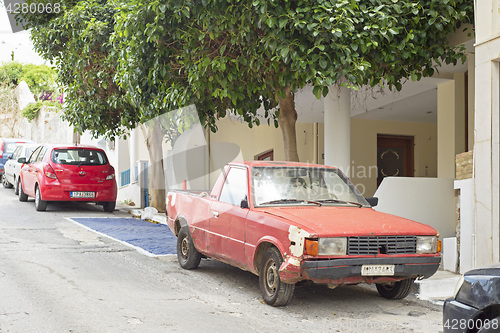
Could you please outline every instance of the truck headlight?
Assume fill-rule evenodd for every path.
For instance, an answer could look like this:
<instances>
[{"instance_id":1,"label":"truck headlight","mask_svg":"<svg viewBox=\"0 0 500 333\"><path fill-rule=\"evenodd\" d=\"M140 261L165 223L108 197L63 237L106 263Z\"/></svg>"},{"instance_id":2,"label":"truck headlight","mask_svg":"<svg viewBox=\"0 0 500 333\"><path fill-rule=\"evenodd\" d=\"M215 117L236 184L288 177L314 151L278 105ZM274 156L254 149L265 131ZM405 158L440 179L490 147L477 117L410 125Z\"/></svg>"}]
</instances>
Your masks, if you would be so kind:
<instances>
[{"instance_id":1,"label":"truck headlight","mask_svg":"<svg viewBox=\"0 0 500 333\"><path fill-rule=\"evenodd\" d=\"M347 241L347 237L341 237L337 238L319 238L318 255L345 255L346 253Z\"/></svg>"},{"instance_id":2,"label":"truck headlight","mask_svg":"<svg viewBox=\"0 0 500 333\"><path fill-rule=\"evenodd\" d=\"M417 236L416 249L416 253L421 254L427 254L436 253L437 251L437 237L435 236Z\"/></svg>"}]
</instances>

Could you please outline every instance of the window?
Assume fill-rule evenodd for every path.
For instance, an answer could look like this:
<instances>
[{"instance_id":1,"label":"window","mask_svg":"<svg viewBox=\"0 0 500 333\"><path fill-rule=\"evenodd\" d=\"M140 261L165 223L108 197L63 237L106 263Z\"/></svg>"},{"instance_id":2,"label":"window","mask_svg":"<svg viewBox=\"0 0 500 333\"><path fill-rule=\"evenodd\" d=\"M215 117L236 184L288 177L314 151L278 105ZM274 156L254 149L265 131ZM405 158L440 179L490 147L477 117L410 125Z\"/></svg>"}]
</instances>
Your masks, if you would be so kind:
<instances>
[{"instance_id":1,"label":"window","mask_svg":"<svg viewBox=\"0 0 500 333\"><path fill-rule=\"evenodd\" d=\"M42 148L36 160L36 162L41 162L45 155L47 151L47 148L46 147L42 147Z\"/></svg>"},{"instance_id":2,"label":"window","mask_svg":"<svg viewBox=\"0 0 500 333\"><path fill-rule=\"evenodd\" d=\"M274 153L272 149L268 151L267 151L256 156L255 157L256 160L269 161L273 161L274 159Z\"/></svg>"},{"instance_id":3,"label":"window","mask_svg":"<svg viewBox=\"0 0 500 333\"><path fill-rule=\"evenodd\" d=\"M247 173L246 169L231 167L229 171L223 186L219 200L230 204L240 206L242 200L247 200L247 190L248 186L247 181Z\"/></svg>"},{"instance_id":4,"label":"window","mask_svg":"<svg viewBox=\"0 0 500 333\"><path fill-rule=\"evenodd\" d=\"M58 164L77 165L103 165L107 164L107 160L106 156L104 152L98 150L84 149L76 149L55 149L52 153L51 158L53 162Z\"/></svg>"},{"instance_id":5,"label":"window","mask_svg":"<svg viewBox=\"0 0 500 333\"><path fill-rule=\"evenodd\" d=\"M23 148L22 146L18 146L13 153L12 158L12 160L18 161L16 160L20 157L21 153L21 152Z\"/></svg>"},{"instance_id":6,"label":"window","mask_svg":"<svg viewBox=\"0 0 500 333\"><path fill-rule=\"evenodd\" d=\"M28 163L33 163L35 162L37 157L39 153L42 148L42 146L41 146L37 148L31 155L28 161Z\"/></svg>"}]
</instances>

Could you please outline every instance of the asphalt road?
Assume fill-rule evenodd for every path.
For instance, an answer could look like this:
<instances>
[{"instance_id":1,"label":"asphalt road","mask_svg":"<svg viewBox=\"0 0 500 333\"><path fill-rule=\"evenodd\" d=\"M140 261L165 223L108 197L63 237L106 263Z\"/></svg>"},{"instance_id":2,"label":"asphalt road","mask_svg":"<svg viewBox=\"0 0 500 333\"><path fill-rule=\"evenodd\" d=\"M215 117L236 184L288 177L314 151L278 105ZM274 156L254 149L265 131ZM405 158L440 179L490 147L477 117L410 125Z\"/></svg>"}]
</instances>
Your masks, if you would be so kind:
<instances>
[{"instance_id":1,"label":"asphalt road","mask_svg":"<svg viewBox=\"0 0 500 333\"><path fill-rule=\"evenodd\" d=\"M362 285L341 287L331 290L324 286L303 284L297 287L294 299L287 307L275 308L263 304L258 287L258 277L214 260L203 260L199 268L191 271L182 270L173 255L155 257L147 256L123 244L88 230L70 221L67 217L89 217L130 216L125 212L104 213L99 205L61 203L49 204L46 212L36 212L33 199L27 203L19 202L12 190L0 187L0 332L209 332L414 332L442 332L442 310L440 306L419 300L412 294L404 300L390 301L379 297L374 286Z\"/></svg>"}]
</instances>

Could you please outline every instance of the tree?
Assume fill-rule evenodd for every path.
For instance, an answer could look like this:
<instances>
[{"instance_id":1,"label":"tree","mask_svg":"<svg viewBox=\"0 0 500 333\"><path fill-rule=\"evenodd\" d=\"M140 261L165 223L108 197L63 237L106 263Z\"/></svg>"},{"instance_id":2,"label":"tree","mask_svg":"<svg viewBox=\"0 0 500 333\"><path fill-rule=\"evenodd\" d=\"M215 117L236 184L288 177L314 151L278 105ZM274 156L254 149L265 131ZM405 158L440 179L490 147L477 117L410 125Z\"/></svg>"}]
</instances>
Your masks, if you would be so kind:
<instances>
[{"instance_id":1,"label":"tree","mask_svg":"<svg viewBox=\"0 0 500 333\"><path fill-rule=\"evenodd\" d=\"M201 121L215 131L217 119L231 112L238 114L251 126L261 124L256 111L263 106L266 120L282 128L287 160L298 160L295 135L296 111L294 101L295 91L310 84L316 97L326 96L329 86L340 83L353 87L365 84L375 85L381 83L400 90L402 80L409 78L415 80L432 75L441 62L454 63L465 58L464 49L448 45L447 35L472 19L473 5L469 0L313 0L290 1L284 0L254 0L249 2L230 0L82 0L64 0L58 13L26 15L27 21L34 28L32 33L35 47L45 58L53 61L58 68L60 81L67 87L67 106L64 117L80 131L89 130L95 135L113 136L166 112L192 104L196 104Z\"/></svg>"},{"instance_id":2,"label":"tree","mask_svg":"<svg viewBox=\"0 0 500 333\"><path fill-rule=\"evenodd\" d=\"M418 80L431 75L442 62L456 64L460 59L465 60L464 48L448 45L448 34L472 19L473 5L469 0L430 0L418 1L378 0L363 1L345 0L296 1L276 0L254 0L250 2L227 0L162 0L156 1L132 0L125 3L117 14L113 43L120 52L119 75L120 84L126 88L126 96L148 114L161 110L172 110L195 102L201 119L215 130L215 120L229 112L240 114L249 125L258 124L257 110L263 105L267 120L273 120L282 128L287 160L298 160L295 135L296 112L294 102L294 92L306 85L311 85L317 98L327 95L329 86L340 83L352 87L368 84L373 86L382 83L399 90L404 79ZM274 120L276 107L280 110Z\"/></svg>"}]
</instances>

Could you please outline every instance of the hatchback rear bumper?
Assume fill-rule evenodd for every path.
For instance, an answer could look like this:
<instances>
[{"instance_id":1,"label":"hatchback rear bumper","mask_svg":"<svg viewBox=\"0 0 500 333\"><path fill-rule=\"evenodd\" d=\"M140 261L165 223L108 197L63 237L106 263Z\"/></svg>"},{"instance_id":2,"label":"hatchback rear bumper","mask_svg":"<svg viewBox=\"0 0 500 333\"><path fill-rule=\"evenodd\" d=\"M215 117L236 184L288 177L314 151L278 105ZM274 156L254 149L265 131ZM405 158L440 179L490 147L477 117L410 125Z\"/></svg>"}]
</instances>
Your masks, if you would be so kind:
<instances>
[{"instance_id":1,"label":"hatchback rear bumper","mask_svg":"<svg viewBox=\"0 0 500 333\"><path fill-rule=\"evenodd\" d=\"M49 201L72 201L95 202L116 201L117 193L117 187L115 181L107 181L99 185L86 185L82 186L74 185L46 184L40 187L42 200ZM71 196L71 192L95 192L95 197L87 198L76 198Z\"/></svg>"}]
</instances>

